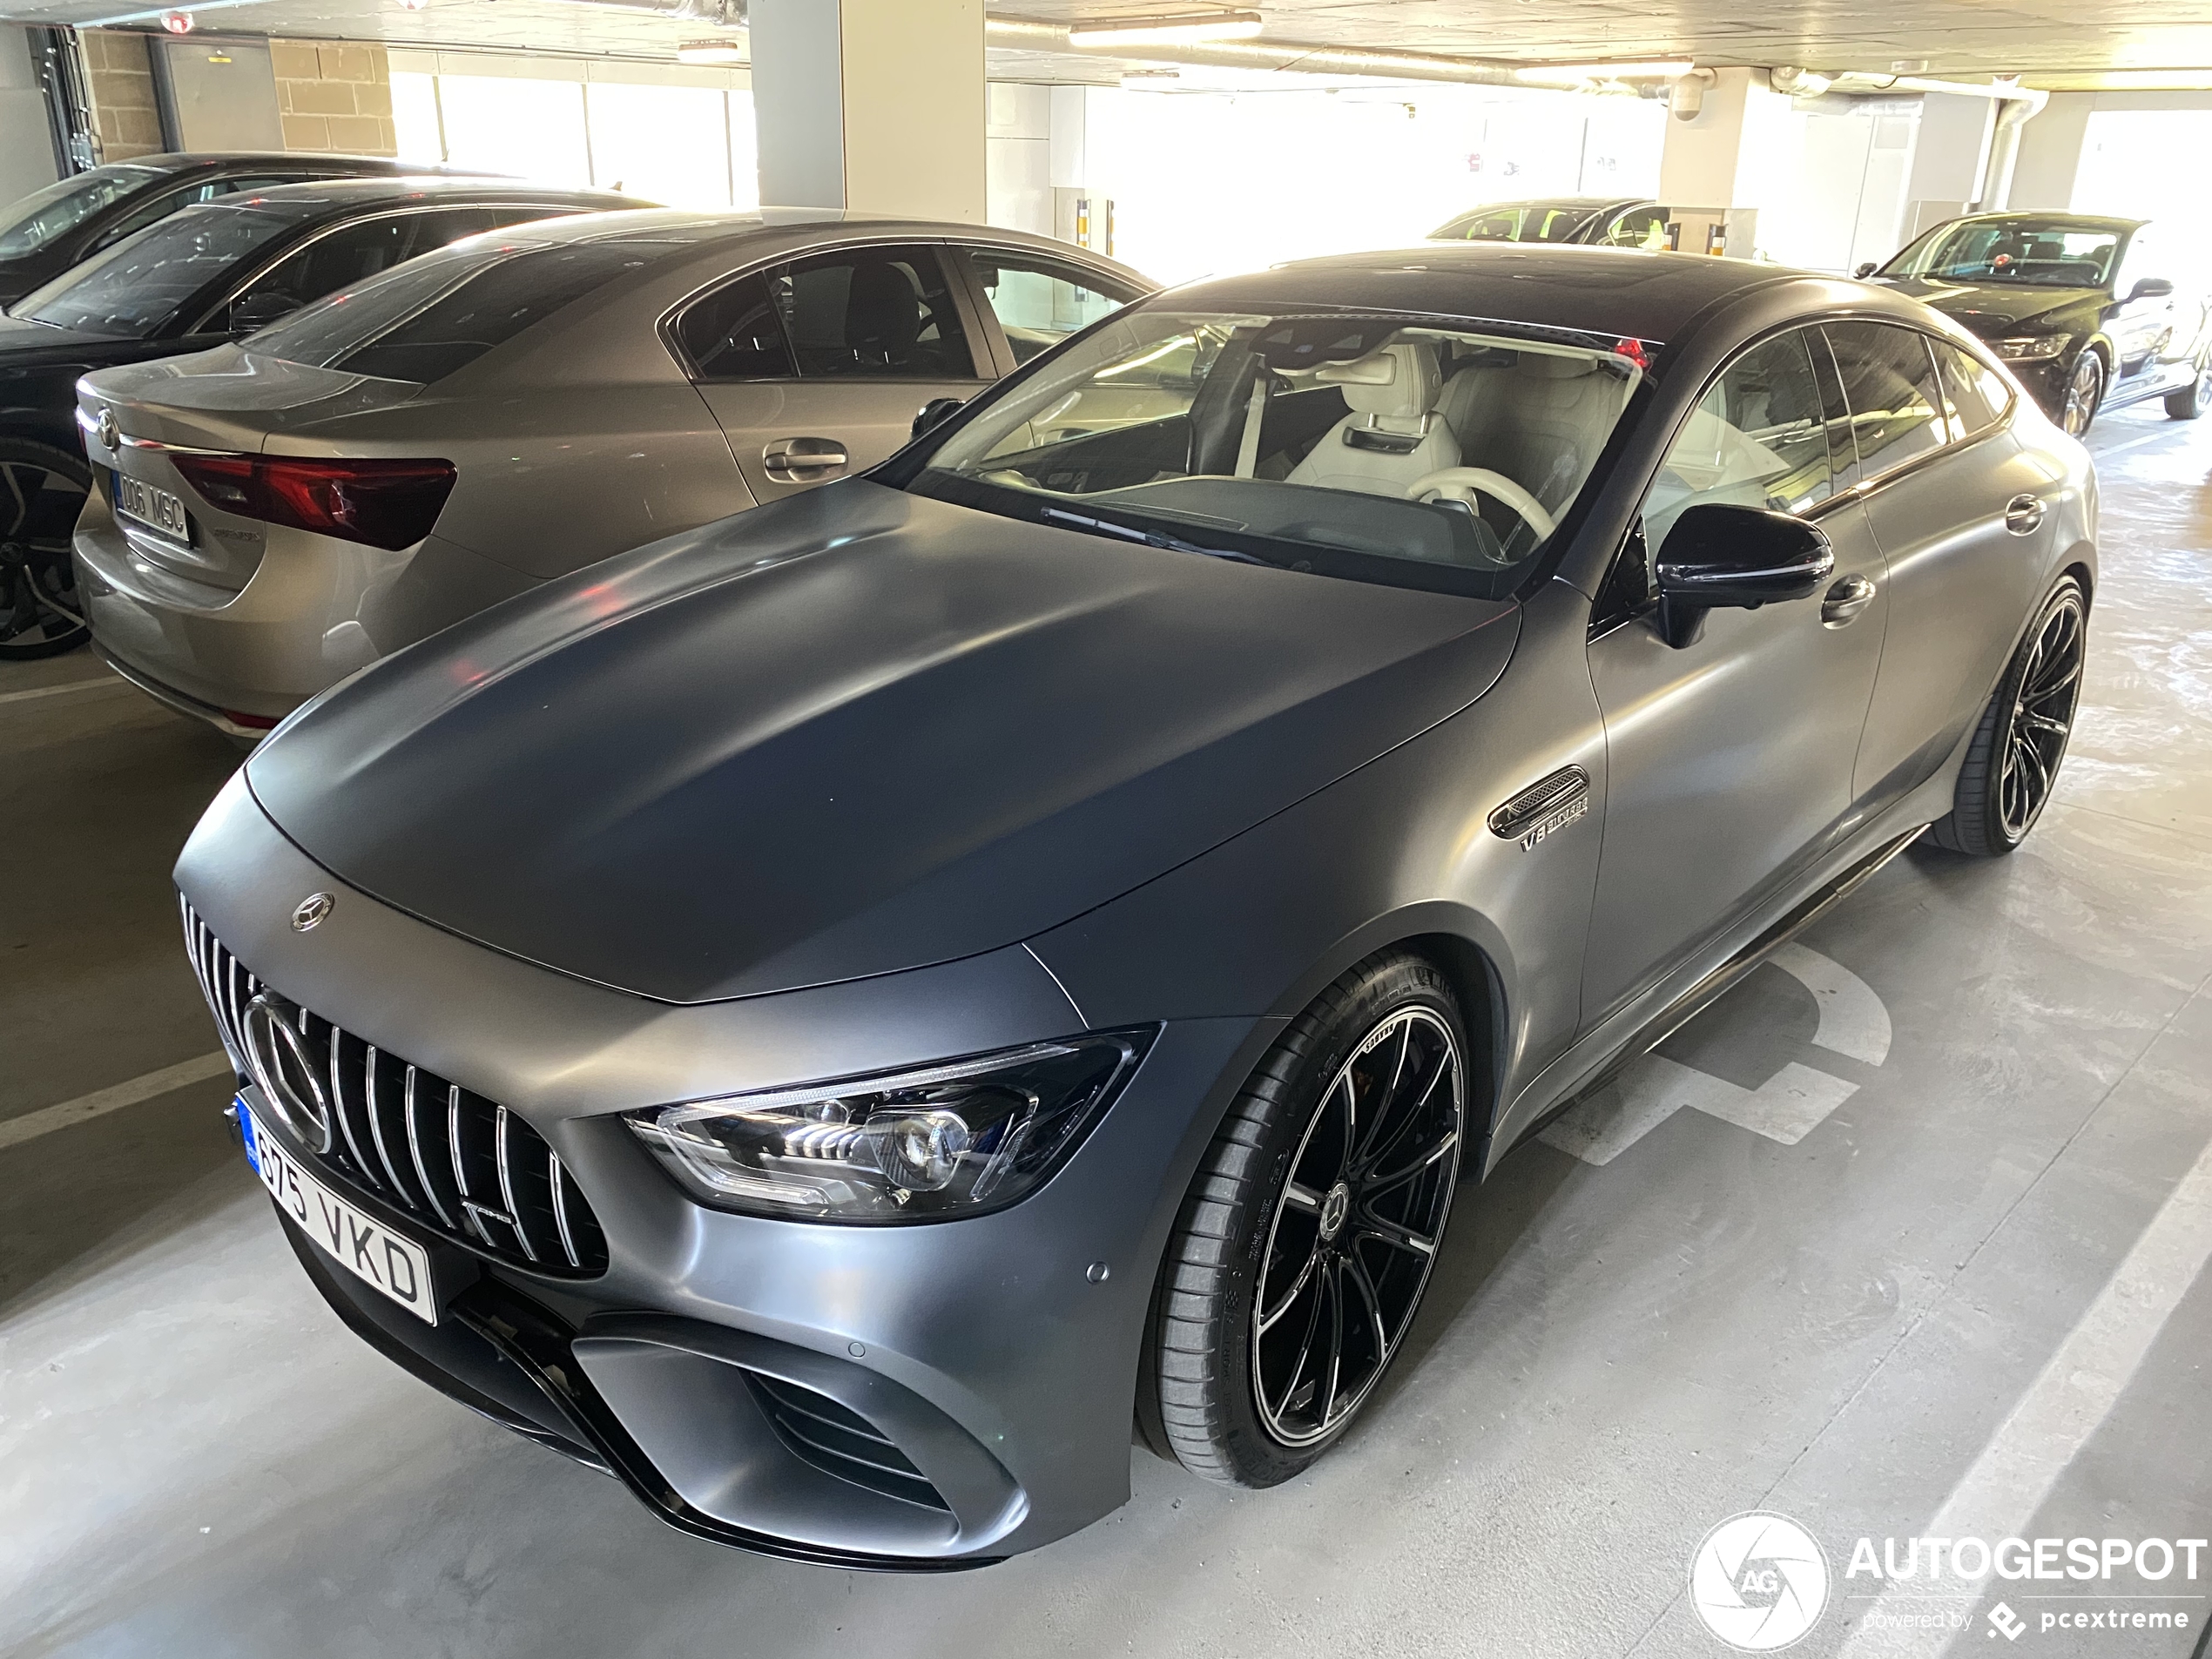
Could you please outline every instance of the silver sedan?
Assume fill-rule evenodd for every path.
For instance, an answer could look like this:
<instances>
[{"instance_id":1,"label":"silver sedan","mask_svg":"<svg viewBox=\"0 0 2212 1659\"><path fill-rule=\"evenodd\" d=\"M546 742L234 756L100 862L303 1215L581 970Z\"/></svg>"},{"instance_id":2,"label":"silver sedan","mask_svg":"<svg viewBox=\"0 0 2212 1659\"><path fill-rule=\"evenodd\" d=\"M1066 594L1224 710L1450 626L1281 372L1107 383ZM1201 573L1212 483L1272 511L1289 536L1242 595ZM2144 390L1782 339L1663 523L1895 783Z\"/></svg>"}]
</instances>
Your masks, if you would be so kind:
<instances>
[{"instance_id":1,"label":"silver sedan","mask_svg":"<svg viewBox=\"0 0 2212 1659\"><path fill-rule=\"evenodd\" d=\"M90 374L80 383L78 420L105 486L92 492L74 538L78 580L97 646L116 668L153 695L247 740L354 670L501 600L630 548L874 465L906 443L926 405L966 398L1057 341L1155 287L1135 271L1064 244L1015 232L792 210L707 216L667 210L581 216L468 239L332 297L235 346Z\"/></svg>"}]
</instances>

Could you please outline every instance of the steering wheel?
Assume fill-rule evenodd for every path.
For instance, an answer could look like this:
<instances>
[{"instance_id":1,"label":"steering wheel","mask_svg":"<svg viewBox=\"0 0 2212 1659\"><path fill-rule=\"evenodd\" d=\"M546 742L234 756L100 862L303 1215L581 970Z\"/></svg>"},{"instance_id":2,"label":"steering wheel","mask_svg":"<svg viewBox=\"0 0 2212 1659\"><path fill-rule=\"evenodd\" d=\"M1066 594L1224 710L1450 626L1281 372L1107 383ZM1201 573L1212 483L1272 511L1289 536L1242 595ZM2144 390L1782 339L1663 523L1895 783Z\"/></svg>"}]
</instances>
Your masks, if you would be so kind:
<instances>
[{"instance_id":1,"label":"steering wheel","mask_svg":"<svg viewBox=\"0 0 2212 1659\"><path fill-rule=\"evenodd\" d=\"M1477 494L1489 496L1514 511L1541 540L1554 533L1554 521L1531 493L1511 479L1489 469L1460 466L1438 469L1423 475L1406 489L1406 498L1420 502L1446 499L1460 501L1474 510Z\"/></svg>"}]
</instances>

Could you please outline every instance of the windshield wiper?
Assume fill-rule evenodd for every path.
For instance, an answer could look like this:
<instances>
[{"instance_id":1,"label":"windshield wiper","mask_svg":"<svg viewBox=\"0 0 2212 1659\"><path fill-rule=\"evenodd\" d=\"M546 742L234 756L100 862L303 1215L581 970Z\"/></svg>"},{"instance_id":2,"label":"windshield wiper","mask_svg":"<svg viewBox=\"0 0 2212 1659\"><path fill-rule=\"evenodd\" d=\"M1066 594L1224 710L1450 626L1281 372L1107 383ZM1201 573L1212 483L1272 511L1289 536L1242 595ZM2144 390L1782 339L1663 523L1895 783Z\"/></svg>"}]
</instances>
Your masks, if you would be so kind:
<instances>
[{"instance_id":1,"label":"windshield wiper","mask_svg":"<svg viewBox=\"0 0 2212 1659\"><path fill-rule=\"evenodd\" d=\"M1049 506L1039 509L1040 518L1157 548L1265 566L1269 562L1247 553L1200 545L1164 532L1143 529Z\"/></svg>"}]
</instances>

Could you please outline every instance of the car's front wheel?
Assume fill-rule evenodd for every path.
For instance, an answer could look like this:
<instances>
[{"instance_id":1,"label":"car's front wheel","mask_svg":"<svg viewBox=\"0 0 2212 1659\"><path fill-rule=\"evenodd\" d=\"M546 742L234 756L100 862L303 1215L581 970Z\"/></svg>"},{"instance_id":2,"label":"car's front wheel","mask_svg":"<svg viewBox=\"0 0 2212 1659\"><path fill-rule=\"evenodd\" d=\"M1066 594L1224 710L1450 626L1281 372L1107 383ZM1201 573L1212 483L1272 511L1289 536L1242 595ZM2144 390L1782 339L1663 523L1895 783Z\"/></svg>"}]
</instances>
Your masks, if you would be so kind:
<instances>
[{"instance_id":1,"label":"car's front wheel","mask_svg":"<svg viewBox=\"0 0 2212 1659\"><path fill-rule=\"evenodd\" d=\"M1346 1429L1399 1352L1426 1290L1453 1198L1467 1128L1467 1048L1462 1015L1447 981L1425 959L1396 950L1362 961L1323 992L1269 1052L1227 1115L1184 1205L1162 1271L1147 1358L1159 1433L1177 1460L1203 1478L1240 1487L1271 1487L1301 1472Z\"/></svg>"},{"instance_id":2,"label":"car's front wheel","mask_svg":"<svg viewBox=\"0 0 2212 1659\"><path fill-rule=\"evenodd\" d=\"M2195 377L2188 387L2168 394L2163 401L2168 417L2178 420L2195 420L2212 407L2212 354L2197 367Z\"/></svg>"},{"instance_id":3,"label":"car's front wheel","mask_svg":"<svg viewBox=\"0 0 2212 1659\"><path fill-rule=\"evenodd\" d=\"M2070 575L2060 579L2047 598L2015 652L1976 730L1957 783L1952 812L1932 827L1934 841L1951 850L1981 857L2011 853L2025 839L2050 798L2074 722L2086 656L2086 596L2079 583Z\"/></svg>"},{"instance_id":4,"label":"car's front wheel","mask_svg":"<svg viewBox=\"0 0 2212 1659\"><path fill-rule=\"evenodd\" d=\"M2064 431L2078 439L2087 433L2101 405L2105 386L2104 362L2094 348L2086 348L2080 354L2067 384L2061 420Z\"/></svg>"}]
</instances>

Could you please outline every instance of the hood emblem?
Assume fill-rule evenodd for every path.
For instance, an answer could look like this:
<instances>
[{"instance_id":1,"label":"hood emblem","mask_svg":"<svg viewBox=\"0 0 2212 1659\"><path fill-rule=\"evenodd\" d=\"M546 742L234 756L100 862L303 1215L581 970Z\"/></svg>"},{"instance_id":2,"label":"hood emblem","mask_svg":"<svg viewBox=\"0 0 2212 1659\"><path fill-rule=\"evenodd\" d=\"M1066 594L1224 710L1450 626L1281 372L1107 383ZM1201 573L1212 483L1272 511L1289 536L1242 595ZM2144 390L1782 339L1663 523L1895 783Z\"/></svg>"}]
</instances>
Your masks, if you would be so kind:
<instances>
[{"instance_id":1,"label":"hood emblem","mask_svg":"<svg viewBox=\"0 0 2212 1659\"><path fill-rule=\"evenodd\" d=\"M291 926L295 932L305 933L313 929L321 923L334 907L334 898L327 892L318 892L305 897L294 908L291 916Z\"/></svg>"},{"instance_id":2,"label":"hood emblem","mask_svg":"<svg viewBox=\"0 0 2212 1659\"><path fill-rule=\"evenodd\" d=\"M1590 801L1590 783L1586 771L1572 764L1548 775L1515 794L1488 814L1487 826L1502 840L1518 840L1523 851L1532 850L1537 844L1588 813Z\"/></svg>"},{"instance_id":3,"label":"hood emblem","mask_svg":"<svg viewBox=\"0 0 2212 1659\"><path fill-rule=\"evenodd\" d=\"M97 421L97 435L102 447L111 451L118 448L120 439L118 422L112 408L105 407L100 411Z\"/></svg>"}]
</instances>

